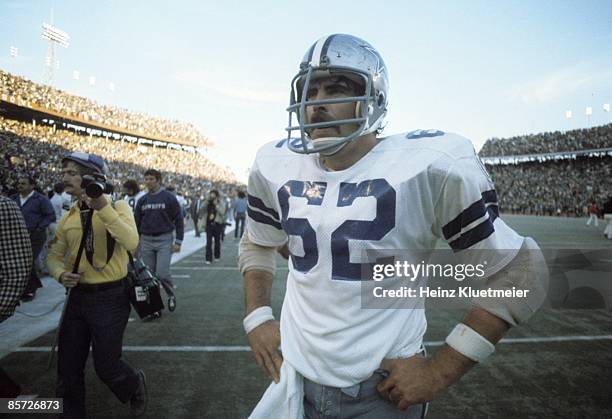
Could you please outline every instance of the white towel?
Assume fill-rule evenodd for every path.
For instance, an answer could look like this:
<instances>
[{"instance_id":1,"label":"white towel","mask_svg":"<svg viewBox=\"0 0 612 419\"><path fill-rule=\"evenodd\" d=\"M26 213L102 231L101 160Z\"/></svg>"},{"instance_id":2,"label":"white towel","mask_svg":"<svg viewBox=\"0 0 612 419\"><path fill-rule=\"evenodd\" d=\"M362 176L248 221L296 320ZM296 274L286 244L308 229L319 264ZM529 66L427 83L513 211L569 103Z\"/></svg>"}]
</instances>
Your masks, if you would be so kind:
<instances>
[{"instance_id":1,"label":"white towel","mask_svg":"<svg viewBox=\"0 0 612 419\"><path fill-rule=\"evenodd\" d=\"M303 382L303 376L299 373L285 360L281 367L279 384L272 382L249 417L251 419L300 419L304 418L303 402L304 395Z\"/></svg>"}]
</instances>

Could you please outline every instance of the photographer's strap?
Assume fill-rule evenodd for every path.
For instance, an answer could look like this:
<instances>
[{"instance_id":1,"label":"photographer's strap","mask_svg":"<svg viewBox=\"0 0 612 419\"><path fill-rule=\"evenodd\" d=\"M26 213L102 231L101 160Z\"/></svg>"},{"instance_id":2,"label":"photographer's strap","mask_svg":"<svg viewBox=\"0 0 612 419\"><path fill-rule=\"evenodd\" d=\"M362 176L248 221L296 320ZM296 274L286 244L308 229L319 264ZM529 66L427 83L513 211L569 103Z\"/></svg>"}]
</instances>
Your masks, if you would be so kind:
<instances>
[{"instance_id":1,"label":"photographer's strap","mask_svg":"<svg viewBox=\"0 0 612 419\"><path fill-rule=\"evenodd\" d=\"M80 209L80 218L84 233L88 234L84 236L85 242L84 248L86 257L91 266L97 271L102 271L110 261L114 252L115 244L116 244L115 240L107 230L106 233L107 254L105 266L100 267L96 267L93 262L94 248L94 235L91 221L93 214L93 210L83 204ZM88 218L90 224L87 226Z\"/></svg>"},{"instance_id":2,"label":"photographer's strap","mask_svg":"<svg viewBox=\"0 0 612 419\"><path fill-rule=\"evenodd\" d=\"M80 209L81 211L80 216L81 222L83 229L83 234L79 246L77 253L76 259L74 263L72 273L78 273L80 261L82 256L83 251L86 245L86 236L91 229L92 223L92 219L93 213L89 209L85 210L81 207Z\"/></svg>"},{"instance_id":3,"label":"photographer's strap","mask_svg":"<svg viewBox=\"0 0 612 419\"><path fill-rule=\"evenodd\" d=\"M130 265L131 266L134 271L135 269L135 265L133 256L131 252L129 251L127 251L128 256Z\"/></svg>"}]
</instances>

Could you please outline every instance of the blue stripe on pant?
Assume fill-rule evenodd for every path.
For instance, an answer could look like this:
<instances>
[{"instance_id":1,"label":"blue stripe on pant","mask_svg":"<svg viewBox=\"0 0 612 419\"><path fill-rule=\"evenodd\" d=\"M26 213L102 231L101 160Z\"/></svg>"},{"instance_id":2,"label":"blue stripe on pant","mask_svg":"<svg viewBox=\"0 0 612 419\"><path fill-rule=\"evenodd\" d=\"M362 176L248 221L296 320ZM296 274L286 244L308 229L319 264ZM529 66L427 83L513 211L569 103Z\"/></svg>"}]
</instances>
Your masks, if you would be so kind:
<instances>
[{"instance_id":1,"label":"blue stripe on pant","mask_svg":"<svg viewBox=\"0 0 612 419\"><path fill-rule=\"evenodd\" d=\"M122 342L130 311L130 303L124 287L121 286L107 290L89 293L75 289L71 292L62 326L59 333L58 356L58 378L56 394L64 399L64 409L63 418L86 418L84 370L91 345L92 349L94 367L97 375L104 382L120 401L127 402L135 392L139 383L137 371L122 359Z\"/></svg>"}]
</instances>

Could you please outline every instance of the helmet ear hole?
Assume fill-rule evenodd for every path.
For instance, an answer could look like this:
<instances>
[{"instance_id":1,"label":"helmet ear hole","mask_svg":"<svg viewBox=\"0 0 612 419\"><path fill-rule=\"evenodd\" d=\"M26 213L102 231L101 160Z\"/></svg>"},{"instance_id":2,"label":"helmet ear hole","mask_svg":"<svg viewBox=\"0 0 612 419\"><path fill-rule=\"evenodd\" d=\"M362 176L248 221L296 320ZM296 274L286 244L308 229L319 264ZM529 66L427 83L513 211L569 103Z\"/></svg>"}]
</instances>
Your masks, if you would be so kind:
<instances>
[{"instance_id":1,"label":"helmet ear hole","mask_svg":"<svg viewBox=\"0 0 612 419\"><path fill-rule=\"evenodd\" d=\"M382 107L382 104L383 106L385 100L385 96L383 92L381 91L380 93L379 91L377 103L378 107Z\"/></svg>"}]
</instances>

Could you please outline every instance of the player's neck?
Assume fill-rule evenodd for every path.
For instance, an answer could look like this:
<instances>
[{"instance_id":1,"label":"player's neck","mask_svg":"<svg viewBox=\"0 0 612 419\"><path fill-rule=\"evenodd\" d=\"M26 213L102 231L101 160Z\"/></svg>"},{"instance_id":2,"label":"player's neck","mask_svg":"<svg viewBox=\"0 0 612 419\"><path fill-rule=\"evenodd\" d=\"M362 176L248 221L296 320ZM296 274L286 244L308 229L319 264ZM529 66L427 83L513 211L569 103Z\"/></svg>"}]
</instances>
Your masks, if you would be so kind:
<instances>
[{"instance_id":1,"label":"player's neck","mask_svg":"<svg viewBox=\"0 0 612 419\"><path fill-rule=\"evenodd\" d=\"M324 168L330 171L339 171L344 170L350 167L362 158L379 142L374 133L370 133L359 138L351 142L336 153L330 156L320 155L320 162Z\"/></svg>"}]
</instances>

